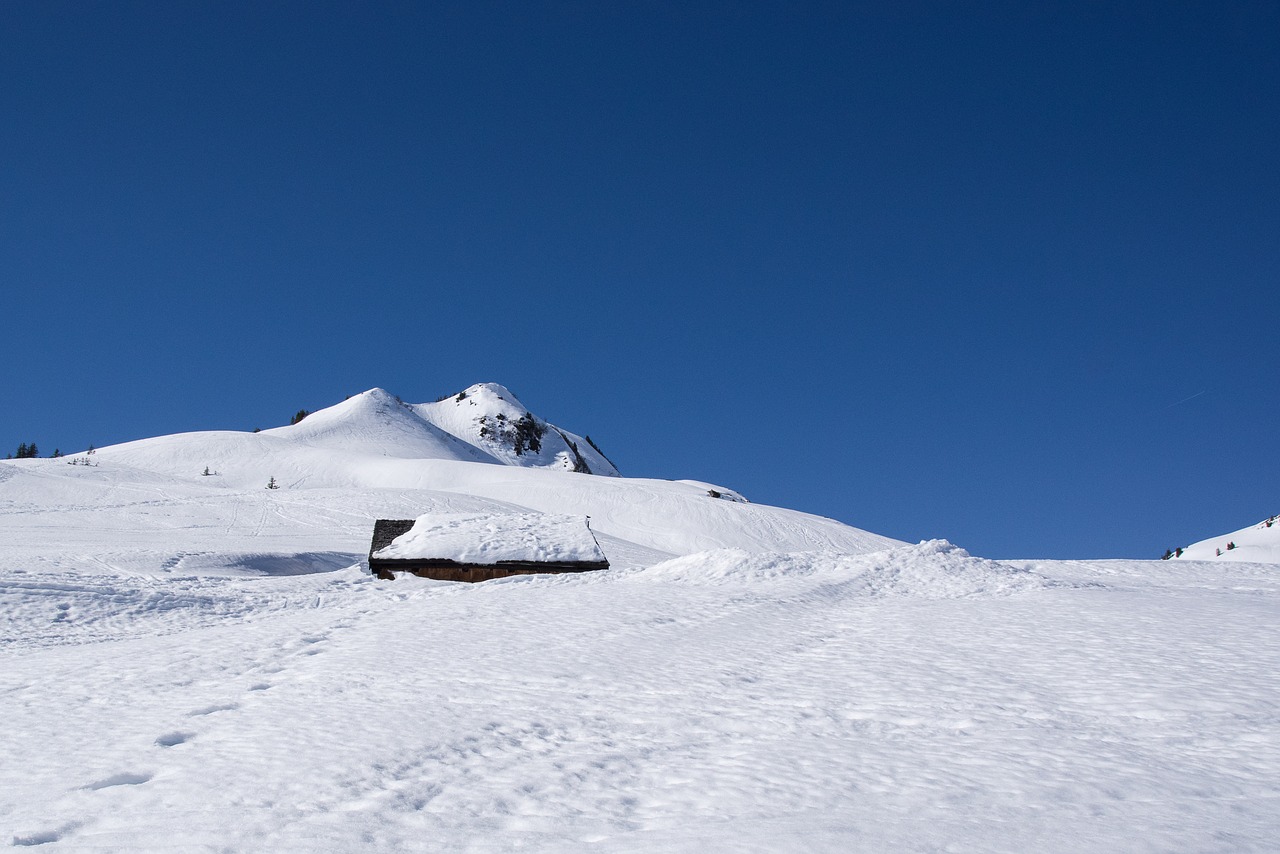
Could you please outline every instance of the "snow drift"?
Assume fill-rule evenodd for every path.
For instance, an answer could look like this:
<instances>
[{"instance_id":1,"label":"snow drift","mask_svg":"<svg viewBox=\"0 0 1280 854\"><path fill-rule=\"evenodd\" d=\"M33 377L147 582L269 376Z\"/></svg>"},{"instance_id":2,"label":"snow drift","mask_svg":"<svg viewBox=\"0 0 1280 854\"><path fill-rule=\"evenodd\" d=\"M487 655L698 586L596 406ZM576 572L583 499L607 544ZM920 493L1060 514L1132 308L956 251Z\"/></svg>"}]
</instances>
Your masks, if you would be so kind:
<instances>
[{"instance_id":1,"label":"snow drift","mask_svg":"<svg viewBox=\"0 0 1280 854\"><path fill-rule=\"evenodd\" d=\"M1049 580L1026 569L970 556L966 551L941 539L911 546L859 555L846 555L835 553L751 553L736 549L703 552L678 558L635 572L630 580L716 586L734 585L758 590L762 585L789 585L799 582L816 582L828 589L838 585L842 595L874 596L905 596L940 599L1012 595L1053 585Z\"/></svg>"}]
</instances>

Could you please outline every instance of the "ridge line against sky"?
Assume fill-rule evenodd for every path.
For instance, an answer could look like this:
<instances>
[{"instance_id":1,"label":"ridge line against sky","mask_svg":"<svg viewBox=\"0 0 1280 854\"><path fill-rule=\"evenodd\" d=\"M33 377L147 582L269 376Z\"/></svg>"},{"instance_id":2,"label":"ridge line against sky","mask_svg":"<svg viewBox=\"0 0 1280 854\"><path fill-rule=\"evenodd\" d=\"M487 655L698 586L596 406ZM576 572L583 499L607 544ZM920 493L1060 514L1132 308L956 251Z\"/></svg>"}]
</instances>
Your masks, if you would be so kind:
<instances>
[{"instance_id":1,"label":"ridge line against sky","mask_svg":"<svg viewBox=\"0 0 1280 854\"><path fill-rule=\"evenodd\" d=\"M0 266L9 320L0 350L10 369L0 421L5 451L34 440L44 454L181 431L268 428L376 385L418 403L488 380L506 384L540 417L597 440L625 474L721 482L756 501L814 512L902 540L944 537L987 557L1147 557L1275 514L1280 240L1280 8L1273 4L651 4L366 4L134 3L0 6Z\"/></svg>"}]
</instances>

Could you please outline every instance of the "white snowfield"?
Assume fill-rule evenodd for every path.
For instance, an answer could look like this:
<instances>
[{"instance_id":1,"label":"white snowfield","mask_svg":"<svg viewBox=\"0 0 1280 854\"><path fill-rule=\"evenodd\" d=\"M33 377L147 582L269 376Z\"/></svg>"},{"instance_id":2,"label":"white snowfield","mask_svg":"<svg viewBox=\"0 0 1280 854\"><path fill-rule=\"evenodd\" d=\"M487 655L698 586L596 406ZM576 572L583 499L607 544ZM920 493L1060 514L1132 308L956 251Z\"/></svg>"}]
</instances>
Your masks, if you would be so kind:
<instances>
[{"instance_id":1,"label":"white snowfield","mask_svg":"<svg viewBox=\"0 0 1280 854\"><path fill-rule=\"evenodd\" d=\"M1239 562L1257 562L1280 563L1280 516L1272 516L1254 525L1226 534L1200 541L1184 548L1179 560L1219 560Z\"/></svg>"},{"instance_id":2,"label":"white snowfield","mask_svg":"<svg viewBox=\"0 0 1280 854\"><path fill-rule=\"evenodd\" d=\"M472 514L443 513L422 515L415 520L412 528L372 555L379 559L440 559L486 566L508 561L551 563L601 563L606 558L591 533L586 517L530 513Z\"/></svg>"},{"instance_id":3,"label":"white snowfield","mask_svg":"<svg viewBox=\"0 0 1280 854\"><path fill-rule=\"evenodd\" d=\"M450 851L837 852L862 851L1276 851L1280 828L1280 566L1193 561L991 562L939 540L911 546L801 513L709 496L707 484L601 477L544 467L469 461L479 447L404 417L393 397L371 394L263 434L199 433L135 442L68 459L0 462L0 844L54 851ZM373 579L364 563L374 520L445 513L586 515L613 569L583 574L524 576L477 584Z\"/></svg>"}]
</instances>

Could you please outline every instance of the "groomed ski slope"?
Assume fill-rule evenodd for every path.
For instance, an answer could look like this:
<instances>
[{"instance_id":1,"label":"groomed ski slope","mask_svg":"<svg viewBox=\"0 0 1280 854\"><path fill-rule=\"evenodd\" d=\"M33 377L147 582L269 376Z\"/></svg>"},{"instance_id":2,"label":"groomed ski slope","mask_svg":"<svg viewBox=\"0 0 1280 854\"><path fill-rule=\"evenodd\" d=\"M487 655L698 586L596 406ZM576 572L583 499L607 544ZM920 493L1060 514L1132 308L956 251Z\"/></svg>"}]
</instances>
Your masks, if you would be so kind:
<instances>
[{"instance_id":1,"label":"groomed ski slope","mask_svg":"<svg viewBox=\"0 0 1280 854\"><path fill-rule=\"evenodd\" d=\"M0 845L71 851L816 851L1273 851L1280 829L1280 572L1277 565L1190 561L992 562L940 541L908 545L803 513L739 502L730 490L699 483L627 479L437 456L468 453L376 401L357 401L343 417L256 434L204 433L145 440L73 458L0 463L0 681L6 735L0 741ZM529 511L587 516L612 569L579 575L519 577L470 585L411 578L375 582L364 563L374 518Z\"/></svg>"}]
</instances>

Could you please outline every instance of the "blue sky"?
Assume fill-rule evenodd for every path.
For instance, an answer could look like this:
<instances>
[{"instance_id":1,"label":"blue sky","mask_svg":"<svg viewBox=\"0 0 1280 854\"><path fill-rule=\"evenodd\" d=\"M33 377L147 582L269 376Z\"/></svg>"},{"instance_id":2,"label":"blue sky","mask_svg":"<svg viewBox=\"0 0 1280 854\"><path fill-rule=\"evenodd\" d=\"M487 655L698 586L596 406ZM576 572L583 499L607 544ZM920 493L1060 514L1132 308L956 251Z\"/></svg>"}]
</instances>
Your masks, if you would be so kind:
<instances>
[{"instance_id":1,"label":"blue sky","mask_svg":"<svg viewBox=\"0 0 1280 854\"><path fill-rule=\"evenodd\" d=\"M988 557L1144 557L1275 514L1280 416L1280 7L1270 3L723 3L687 4L2 3L0 11L0 275L6 299L0 447L35 440L44 454L183 430L267 428L375 385L423 402L483 380L508 384L535 413L595 439L627 474L723 482L758 501L804 509L908 541L941 536Z\"/></svg>"}]
</instances>

